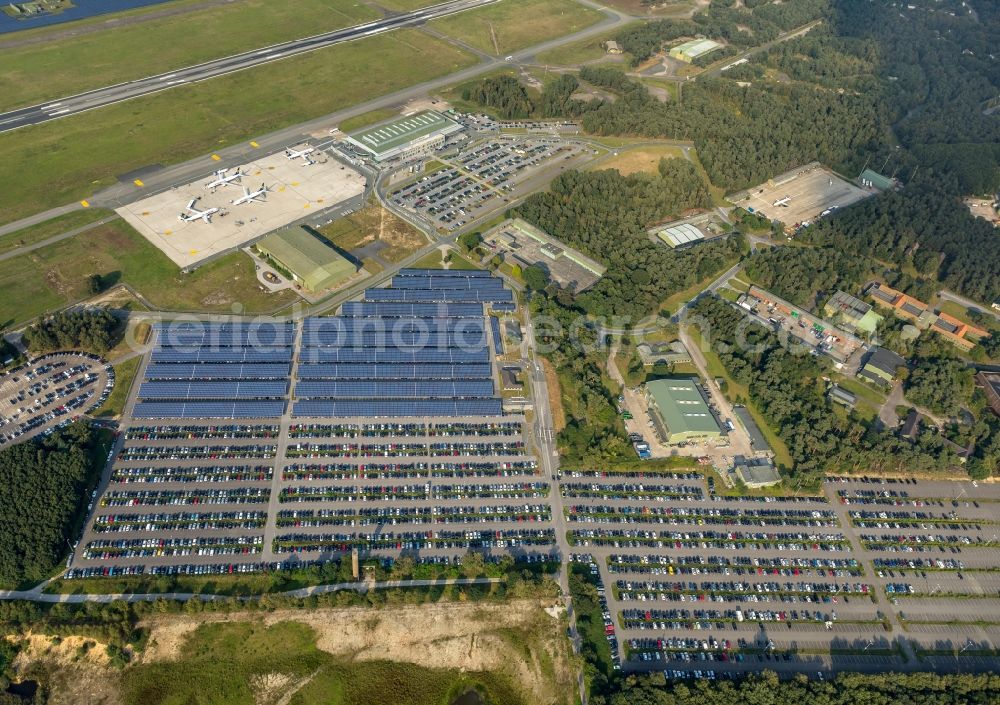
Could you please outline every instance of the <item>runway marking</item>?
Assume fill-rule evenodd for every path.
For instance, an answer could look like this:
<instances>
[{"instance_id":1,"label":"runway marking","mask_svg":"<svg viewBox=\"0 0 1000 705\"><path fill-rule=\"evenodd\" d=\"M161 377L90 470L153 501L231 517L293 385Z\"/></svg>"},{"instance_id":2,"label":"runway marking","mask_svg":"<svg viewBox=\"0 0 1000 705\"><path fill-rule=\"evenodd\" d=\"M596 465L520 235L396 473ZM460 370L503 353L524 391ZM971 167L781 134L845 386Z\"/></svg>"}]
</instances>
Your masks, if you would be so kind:
<instances>
[{"instance_id":1,"label":"runway marking","mask_svg":"<svg viewBox=\"0 0 1000 705\"><path fill-rule=\"evenodd\" d=\"M259 148L261 146L255 141L251 141L250 143L251 147L255 148Z\"/></svg>"},{"instance_id":2,"label":"runway marking","mask_svg":"<svg viewBox=\"0 0 1000 705\"><path fill-rule=\"evenodd\" d=\"M49 115L52 116L63 114L69 112L68 108L64 109L49 112Z\"/></svg>"},{"instance_id":3,"label":"runway marking","mask_svg":"<svg viewBox=\"0 0 1000 705\"><path fill-rule=\"evenodd\" d=\"M161 77L160 76L158 80L162 81L171 78L175 77L177 75L176 73L172 73Z\"/></svg>"},{"instance_id":4,"label":"runway marking","mask_svg":"<svg viewBox=\"0 0 1000 705\"><path fill-rule=\"evenodd\" d=\"M221 157L217 154L212 154L211 156L212 160L216 161L220 161L221 159Z\"/></svg>"},{"instance_id":5,"label":"runway marking","mask_svg":"<svg viewBox=\"0 0 1000 705\"><path fill-rule=\"evenodd\" d=\"M134 179L134 184L138 187L142 187L144 186L144 182L140 179L136 178L138 179Z\"/></svg>"},{"instance_id":6,"label":"runway marking","mask_svg":"<svg viewBox=\"0 0 1000 705\"><path fill-rule=\"evenodd\" d=\"M86 200L81 200L80 203L84 208L89 208L90 206L89 202Z\"/></svg>"}]
</instances>

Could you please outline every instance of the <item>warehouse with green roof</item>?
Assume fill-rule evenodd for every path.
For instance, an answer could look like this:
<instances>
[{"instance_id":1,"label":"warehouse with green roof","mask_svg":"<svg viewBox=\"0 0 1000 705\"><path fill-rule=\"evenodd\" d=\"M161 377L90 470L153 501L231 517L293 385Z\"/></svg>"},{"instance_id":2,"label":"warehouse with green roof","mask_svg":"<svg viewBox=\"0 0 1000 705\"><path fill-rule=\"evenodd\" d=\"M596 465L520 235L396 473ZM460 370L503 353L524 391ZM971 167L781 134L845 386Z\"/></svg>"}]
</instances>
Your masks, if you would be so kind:
<instances>
[{"instance_id":1,"label":"warehouse with green roof","mask_svg":"<svg viewBox=\"0 0 1000 705\"><path fill-rule=\"evenodd\" d=\"M350 278L357 271L357 267L336 250L319 239L303 226L289 226L269 235L256 243L256 248L259 253L292 276L293 280L307 290L314 292L332 288Z\"/></svg>"},{"instance_id":2,"label":"warehouse with green roof","mask_svg":"<svg viewBox=\"0 0 1000 705\"><path fill-rule=\"evenodd\" d=\"M718 49L722 48L722 44L713 40L702 38L698 38L683 43L670 49L669 56L690 64L693 60L710 53Z\"/></svg>"},{"instance_id":3,"label":"warehouse with green roof","mask_svg":"<svg viewBox=\"0 0 1000 705\"><path fill-rule=\"evenodd\" d=\"M722 436L722 431L714 415L708 405L695 380L688 378L668 378L647 382L645 386L650 415L659 436L668 445L679 444L690 440L718 438Z\"/></svg>"}]
</instances>

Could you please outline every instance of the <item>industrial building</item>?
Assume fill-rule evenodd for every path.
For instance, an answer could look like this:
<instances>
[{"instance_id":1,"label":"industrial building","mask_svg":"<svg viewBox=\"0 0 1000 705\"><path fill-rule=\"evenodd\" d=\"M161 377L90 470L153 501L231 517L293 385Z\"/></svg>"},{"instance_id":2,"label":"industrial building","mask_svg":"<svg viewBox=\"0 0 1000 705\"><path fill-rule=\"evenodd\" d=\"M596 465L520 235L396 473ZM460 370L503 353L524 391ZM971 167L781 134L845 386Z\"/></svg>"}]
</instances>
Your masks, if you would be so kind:
<instances>
[{"instance_id":1,"label":"industrial building","mask_svg":"<svg viewBox=\"0 0 1000 705\"><path fill-rule=\"evenodd\" d=\"M360 149L378 163L394 159L406 159L427 153L442 146L448 136L461 131L462 127L456 122L436 111L427 110L384 124L362 130L349 136L347 141Z\"/></svg>"},{"instance_id":2,"label":"industrial building","mask_svg":"<svg viewBox=\"0 0 1000 705\"><path fill-rule=\"evenodd\" d=\"M734 471L741 482L749 489L759 489L776 485L781 482L781 477L769 458L746 458L738 455L734 460Z\"/></svg>"},{"instance_id":3,"label":"industrial building","mask_svg":"<svg viewBox=\"0 0 1000 705\"><path fill-rule=\"evenodd\" d=\"M943 312L936 312L925 303L883 284L876 282L870 286L867 293L876 304L892 310L898 317L911 321L921 330L929 330L940 335L957 347L968 353L980 339L990 335L988 331L963 322Z\"/></svg>"},{"instance_id":4,"label":"industrial building","mask_svg":"<svg viewBox=\"0 0 1000 705\"><path fill-rule=\"evenodd\" d=\"M873 188L877 190L882 191L895 188L898 183L895 179L888 177L866 168L862 173L859 178L860 183L867 188Z\"/></svg>"},{"instance_id":5,"label":"industrial building","mask_svg":"<svg viewBox=\"0 0 1000 705\"><path fill-rule=\"evenodd\" d=\"M875 334L878 324L884 319L872 310L872 306L845 292L838 290L824 306L824 314L835 322L854 332L861 332L869 334Z\"/></svg>"},{"instance_id":6,"label":"industrial building","mask_svg":"<svg viewBox=\"0 0 1000 705\"><path fill-rule=\"evenodd\" d=\"M898 369L906 366L906 361L893 351L880 347L876 347L871 350L861 370L858 372L858 376L881 386L891 386L895 381Z\"/></svg>"},{"instance_id":7,"label":"industrial building","mask_svg":"<svg viewBox=\"0 0 1000 705\"><path fill-rule=\"evenodd\" d=\"M692 359L690 354L682 342L678 340L667 343L661 343L641 344L637 347L637 351L644 365L654 365L658 363L669 364L677 364L690 363Z\"/></svg>"},{"instance_id":8,"label":"industrial building","mask_svg":"<svg viewBox=\"0 0 1000 705\"><path fill-rule=\"evenodd\" d=\"M551 280L562 288L578 293L590 288L604 275L606 268L590 258L552 238L541 230L520 219L506 220L485 234L483 238L489 247L498 253L508 256L521 266L537 266L545 270Z\"/></svg>"},{"instance_id":9,"label":"industrial building","mask_svg":"<svg viewBox=\"0 0 1000 705\"><path fill-rule=\"evenodd\" d=\"M989 405L995 414L1000 415L1000 373L979 371L975 378L977 386L981 387L984 391Z\"/></svg>"},{"instance_id":10,"label":"industrial building","mask_svg":"<svg viewBox=\"0 0 1000 705\"><path fill-rule=\"evenodd\" d=\"M734 405L733 412L746 432L753 450L758 453L771 453L773 452L762 431L747 408L741 405Z\"/></svg>"},{"instance_id":11,"label":"industrial building","mask_svg":"<svg viewBox=\"0 0 1000 705\"><path fill-rule=\"evenodd\" d=\"M667 227L657 232L657 237L672 248L676 248L686 245L690 245L704 240L704 233L691 223L683 223L678 225Z\"/></svg>"},{"instance_id":12,"label":"industrial building","mask_svg":"<svg viewBox=\"0 0 1000 705\"><path fill-rule=\"evenodd\" d=\"M853 409L857 403L857 396L837 385L833 385L830 389L828 393L830 400L843 406Z\"/></svg>"},{"instance_id":13,"label":"industrial building","mask_svg":"<svg viewBox=\"0 0 1000 705\"><path fill-rule=\"evenodd\" d=\"M669 53L670 57L677 59L686 63L690 63L700 57L708 54L721 48L723 45L718 42L708 39L693 39L670 49Z\"/></svg>"},{"instance_id":14,"label":"industrial building","mask_svg":"<svg viewBox=\"0 0 1000 705\"><path fill-rule=\"evenodd\" d=\"M663 442L669 445L677 444L692 440L716 439L722 436L721 428L698 387L696 381L689 378L669 378L647 382L645 386L646 396L650 412L658 434Z\"/></svg>"},{"instance_id":15,"label":"industrial building","mask_svg":"<svg viewBox=\"0 0 1000 705\"><path fill-rule=\"evenodd\" d=\"M321 241L303 226L291 226L280 230L264 238L254 245L259 253L290 274L295 282L311 292L316 292L335 287L348 279L357 272L357 266L343 256L332 247Z\"/></svg>"}]
</instances>

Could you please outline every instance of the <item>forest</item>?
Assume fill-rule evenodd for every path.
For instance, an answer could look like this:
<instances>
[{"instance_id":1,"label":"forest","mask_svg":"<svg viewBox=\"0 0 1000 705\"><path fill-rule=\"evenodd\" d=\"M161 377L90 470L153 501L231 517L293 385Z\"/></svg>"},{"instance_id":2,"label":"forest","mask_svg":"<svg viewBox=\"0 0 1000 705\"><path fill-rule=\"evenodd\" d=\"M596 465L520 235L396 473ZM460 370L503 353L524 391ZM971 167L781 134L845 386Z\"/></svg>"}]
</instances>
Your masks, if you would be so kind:
<instances>
[{"instance_id":1,"label":"forest","mask_svg":"<svg viewBox=\"0 0 1000 705\"><path fill-rule=\"evenodd\" d=\"M739 236L689 249L676 251L653 242L647 234L647 228L675 217L692 208L704 208L712 205L707 187L691 163L681 159L665 159L660 162L658 175L635 174L626 177L614 170L591 172L566 171L553 181L549 191L534 194L517 207L516 214L558 239L581 250L608 266L606 274L593 288L576 297L575 305L591 315L622 315L636 320L655 311L661 302L671 294L684 289L723 269L740 256L745 245Z\"/></svg>"},{"instance_id":2,"label":"forest","mask_svg":"<svg viewBox=\"0 0 1000 705\"><path fill-rule=\"evenodd\" d=\"M662 673L628 676L606 693L591 698L592 705L745 705L787 705L792 702L814 705L960 705L988 705L1000 699L1000 676L989 674L940 675L931 673L895 673L873 674L844 673L825 681L798 676L789 680L780 680L774 672L766 671L738 681L716 680L699 680L688 683L667 683Z\"/></svg>"},{"instance_id":3,"label":"forest","mask_svg":"<svg viewBox=\"0 0 1000 705\"><path fill-rule=\"evenodd\" d=\"M909 374L905 389L907 399L913 403L945 416L954 416L964 407L968 405L975 388L973 370L960 360L953 358L926 358L918 360Z\"/></svg>"},{"instance_id":4,"label":"forest","mask_svg":"<svg viewBox=\"0 0 1000 705\"><path fill-rule=\"evenodd\" d=\"M91 309L83 311L65 311L59 312L29 327L24 333L24 342L30 351L36 353L66 349L82 349L95 353L106 353L116 342L116 333L120 332L121 327L117 319L107 309Z\"/></svg>"},{"instance_id":5,"label":"forest","mask_svg":"<svg viewBox=\"0 0 1000 705\"><path fill-rule=\"evenodd\" d=\"M951 290L973 299L989 303L1000 297L1000 238L991 224L970 214L953 189L949 191L937 177L923 171L901 191L884 193L880 197L867 199L818 222L805 230L803 237L806 241L825 247L824 252L841 251L891 264L899 268L912 266L917 273L939 281Z\"/></svg>"},{"instance_id":6,"label":"forest","mask_svg":"<svg viewBox=\"0 0 1000 705\"><path fill-rule=\"evenodd\" d=\"M874 95L849 92L816 91L813 86L797 83L784 84L756 83L746 87L728 79L706 79L684 85L683 102L659 103L640 83L619 73L618 85L604 84L621 95L618 100L597 105L583 115L583 125L588 132L601 135L618 135L693 140L712 183L734 190L765 181L774 175L815 160L838 167L853 164L859 154L867 153L879 145L886 126ZM588 80L597 69L580 72L581 79ZM610 69L600 69L604 74L617 73Z\"/></svg>"},{"instance_id":7,"label":"forest","mask_svg":"<svg viewBox=\"0 0 1000 705\"><path fill-rule=\"evenodd\" d=\"M533 113L534 106L524 86L514 76L503 75L495 77L487 78L478 83L463 90L462 95L464 100L473 101L485 107L493 109L499 117L506 119L524 119Z\"/></svg>"},{"instance_id":8,"label":"forest","mask_svg":"<svg viewBox=\"0 0 1000 705\"><path fill-rule=\"evenodd\" d=\"M749 388L750 398L789 448L795 467L786 469L794 481L815 484L826 474L863 472L940 473L958 468L958 459L940 436L926 429L913 444L901 439L893 432L881 430L852 416L844 420L834 412L818 381L825 373L822 363L814 356L789 352L781 346L772 332L756 324L745 325L746 319L733 307L714 297L704 297L692 307L693 320L736 382Z\"/></svg>"},{"instance_id":9,"label":"forest","mask_svg":"<svg viewBox=\"0 0 1000 705\"><path fill-rule=\"evenodd\" d=\"M0 450L0 584L9 588L25 582L34 584L46 579L67 553L67 541L72 540L71 532L78 524L87 501L89 489L95 484L104 458L100 452L105 436L90 429L86 424L77 423L56 431L47 437L14 445Z\"/></svg>"}]
</instances>

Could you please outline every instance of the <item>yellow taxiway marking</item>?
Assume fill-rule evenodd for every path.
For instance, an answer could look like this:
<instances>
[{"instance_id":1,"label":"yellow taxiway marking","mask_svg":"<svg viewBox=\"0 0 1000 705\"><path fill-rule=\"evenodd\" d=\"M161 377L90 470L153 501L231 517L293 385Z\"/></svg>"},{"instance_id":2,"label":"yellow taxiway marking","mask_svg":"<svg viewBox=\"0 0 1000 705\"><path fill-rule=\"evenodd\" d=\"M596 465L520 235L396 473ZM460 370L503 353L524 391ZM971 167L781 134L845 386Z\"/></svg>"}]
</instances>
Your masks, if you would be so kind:
<instances>
[{"instance_id":1,"label":"yellow taxiway marking","mask_svg":"<svg viewBox=\"0 0 1000 705\"><path fill-rule=\"evenodd\" d=\"M220 161L221 159L221 157L217 154L212 154L211 156L212 160L216 161Z\"/></svg>"},{"instance_id":2,"label":"yellow taxiway marking","mask_svg":"<svg viewBox=\"0 0 1000 705\"><path fill-rule=\"evenodd\" d=\"M255 148L259 148L260 145L255 141L251 141L250 143L251 147Z\"/></svg>"},{"instance_id":3,"label":"yellow taxiway marking","mask_svg":"<svg viewBox=\"0 0 1000 705\"><path fill-rule=\"evenodd\" d=\"M190 250L189 253L189 255L194 256L198 254L198 251L196 250Z\"/></svg>"},{"instance_id":4,"label":"yellow taxiway marking","mask_svg":"<svg viewBox=\"0 0 1000 705\"><path fill-rule=\"evenodd\" d=\"M304 205L304 209L309 209L311 207L308 203Z\"/></svg>"},{"instance_id":5,"label":"yellow taxiway marking","mask_svg":"<svg viewBox=\"0 0 1000 705\"><path fill-rule=\"evenodd\" d=\"M295 187L299 186L299 182L293 182L292 181L291 186Z\"/></svg>"},{"instance_id":6,"label":"yellow taxiway marking","mask_svg":"<svg viewBox=\"0 0 1000 705\"><path fill-rule=\"evenodd\" d=\"M144 182L140 179L136 179L135 178L134 183L137 187L142 187L144 186Z\"/></svg>"},{"instance_id":7,"label":"yellow taxiway marking","mask_svg":"<svg viewBox=\"0 0 1000 705\"><path fill-rule=\"evenodd\" d=\"M164 235L168 235L172 234L172 230L169 229L164 231Z\"/></svg>"},{"instance_id":8,"label":"yellow taxiway marking","mask_svg":"<svg viewBox=\"0 0 1000 705\"><path fill-rule=\"evenodd\" d=\"M81 200L80 203L84 208L89 208L90 206L89 202L86 200Z\"/></svg>"}]
</instances>

